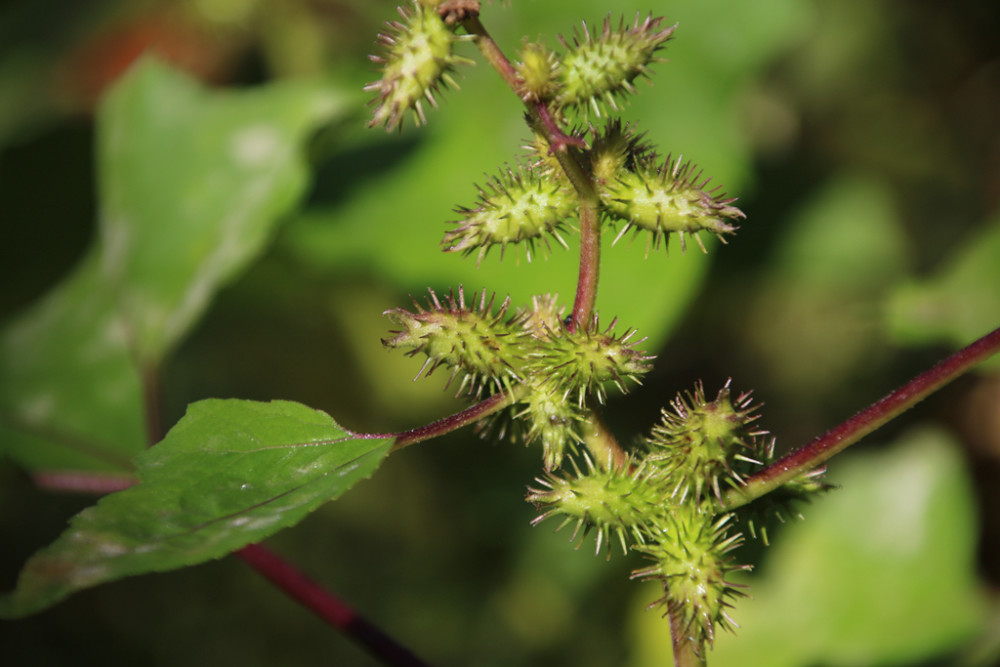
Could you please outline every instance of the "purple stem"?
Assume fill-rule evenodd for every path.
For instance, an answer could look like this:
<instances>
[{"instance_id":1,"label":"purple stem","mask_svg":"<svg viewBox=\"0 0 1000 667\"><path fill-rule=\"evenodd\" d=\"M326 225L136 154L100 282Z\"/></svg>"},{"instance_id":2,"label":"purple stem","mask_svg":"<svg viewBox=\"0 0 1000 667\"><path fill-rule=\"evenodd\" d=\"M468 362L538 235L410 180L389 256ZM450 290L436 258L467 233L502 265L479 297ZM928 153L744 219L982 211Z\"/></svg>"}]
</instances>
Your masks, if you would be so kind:
<instances>
[{"instance_id":1,"label":"purple stem","mask_svg":"<svg viewBox=\"0 0 1000 667\"><path fill-rule=\"evenodd\" d=\"M32 473L32 478L36 486L47 490L65 492L103 495L125 489L137 483L137 477L124 473L103 473L69 470L65 471L57 470L45 470Z\"/></svg>"},{"instance_id":2,"label":"purple stem","mask_svg":"<svg viewBox=\"0 0 1000 667\"><path fill-rule=\"evenodd\" d=\"M441 436L473 423L514 403L522 397L525 391L522 385L515 387L491 396L459 412L431 423L404 432L390 433L351 433L354 437L363 439L396 438L391 451L396 451L413 444Z\"/></svg>"},{"instance_id":3,"label":"purple stem","mask_svg":"<svg viewBox=\"0 0 1000 667\"><path fill-rule=\"evenodd\" d=\"M581 138L564 133L554 118L547 104L540 100L529 105L529 111L533 111L540 125L545 128L550 150L556 153L567 150L570 146L583 149L587 148L586 142Z\"/></svg>"},{"instance_id":4,"label":"purple stem","mask_svg":"<svg viewBox=\"0 0 1000 667\"><path fill-rule=\"evenodd\" d=\"M743 486L728 490L723 500L723 509L730 510L748 503L802 474L812 470L837 453L858 441L984 360L1000 350L1000 327L970 345L955 353L933 367L844 422L748 478Z\"/></svg>"},{"instance_id":5,"label":"purple stem","mask_svg":"<svg viewBox=\"0 0 1000 667\"><path fill-rule=\"evenodd\" d=\"M672 645L674 656L674 667L704 667L706 663L702 657L705 649L704 645L689 634L687 625L683 623L681 609L677 609L668 612Z\"/></svg>"},{"instance_id":6,"label":"purple stem","mask_svg":"<svg viewBox=\"0 0 1000 667\"><path fill-rule=\"evenodd\" d=\"M251 544L234 553L287 595L304 606L321 619L353 640L386 665L405 667L421 667L427 664L362 617L356 611L273 552L257 544Z\"/></svg>"},{"instance_id":7,"label":"purple stem","mask_svg":"<svg viewBox=\"0 0 1000 667\"><path fill-rule=\"evenodd\" d=\"M600 246L601 242L599 220L596 206L581 200L579 212L580 234L580 255L577 287L569 329L571 333L579 329L585 330L591 325L595 308L598 285L600 260Z\"/></svg>"}]
</instances>

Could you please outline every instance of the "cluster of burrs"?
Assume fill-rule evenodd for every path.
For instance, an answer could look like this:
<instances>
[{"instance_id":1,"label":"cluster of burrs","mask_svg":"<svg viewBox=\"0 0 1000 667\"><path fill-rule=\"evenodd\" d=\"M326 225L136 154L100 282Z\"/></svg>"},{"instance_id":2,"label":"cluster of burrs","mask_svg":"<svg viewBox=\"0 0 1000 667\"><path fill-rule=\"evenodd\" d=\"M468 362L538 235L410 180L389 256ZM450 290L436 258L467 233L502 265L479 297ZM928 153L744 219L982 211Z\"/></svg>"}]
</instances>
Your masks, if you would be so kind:
<instances>
[{"instance_id":1,"label":"cluster of burrs","mask_svg":"<svg viewBox=\"0 0 1000 667\"><path fill-rule=\"evenodd\" d=\"M661 421L622 466L599 466L586 456L583 470L574 462L573 475L550 472L537 480L538 486L529 490L528 499L542 510L535 523L554 517L563 518L559 528L573 524L572 540L579 546L587 534L596 532L596 552L610 551L609 544L615 540L624 552L635 549L652 563L633 572L633 578L660 581L664 595L650 606L663 608L665 613L679 614L685 629L701 642L712 643L717 629L734 626L728 612L733 599L742 595L740 587L727 578L733 572L747 568L732 562L730 552L742 543L742 534L733 530L735 515L720 510L723 489L740 484L743 476L769 452L764 432L753 425L759 417L748 393L733 397L728 384L709 402L701 386L672 402L672 411L664 410Z\"/></svg>"},{"instance_id":2,"label":"cluster of burrs","mask_svg":"<svg viewBox=\"0 0 1000 667\"><path fill-rule=\"evenodd\" d=\"M547 471L559 467L567 448L574 449L582 439L580 433L589 399L604 403L607 386L614 386L623 392L649 370L652 357L637 349L634 329L615 335L615 320L602 330L595 317L590 326L571 330L564 324L563 313L552 296L537 296L530 307L511 312L509 298L495 308L496 299L484 290L468 304L462 287L442 299L432 291L425 306L414 300L414 310L396 308L385 313L397 328L382 342L388 347L403 349L410 355L422 355L426 358L417 376L426 375L443 366L450 371L449 385L458 381L458 393L478 400L484 393L509 392L513 406L507 417L522 425L525 443L541 442Z\"/></svg>"},{"instance_id":3,"label":"cluster of burrs","mask_svg":"<svg viewBox=\"0 0 1000 667\"><path fill-rule=\"evenodd\" d=\"M683 247L689 234L705 249L698 232L707 232L721 239L734 232L743 213L691 163L680 158L661 161L631 128L613 119L600 128L587 122L573 135L576 158L596 187L600 212L606 222L620 227L616 240L629 232L649 232L647 250L665 245L671 233L677 234ZM675 27L664 27L662 18L636 16L632 23L604 21L600 30L593 33L585 23L571 41L559 37L563 52L551 51L540 42L524 42L515 68L521 97L527 103L543 105L559 125L584 120L590 115L600 117L606 108L617 110L624 97L635 92L633 81L647 77L659 51L672 35ZM554 158L543 129L532 123L531 157L523 164L505 168L481 187L475 206L457 208L458 218L441 243L445 251L476 255L480 261L498 245L502 256L510 245L525 247L529 262L538 241L550 250L550 239L567 248L562 232L571 225L580 204L579 195ZM393 22L379 38L385 53L372 58L381 66L381 77L366 88L377 93L371 123L391 129L399 127L407 111L413 111L418 124L425 121L423 101L437 107L435 95L443 87L457 87L453 70L468 59L455 53L459 43L476 37L461 32L462 21L454 21L450 2L419 0L409 8L399 8L401 20Z\"/></svg>"},{"instance_id":4,"label":"cluster of burrs","mask_svg":"<svg viewBox=\"0 0 1000 667\"><path fill-rule=\"evenodd\" d=\"M588 307L568 318L553 296L535 296L530 306L517 309L482 290L470 302L461 288L442 299L432 290L426 303L386 311L395 328L383 344L425 358L417 377L444 367L461 395L484 403L500 396L508 408L480 422L481 432L542 444L545 473L526 498L542 510L536 522L562 516L562 525L574 525L574 541L596 532L598 553L612 540L650 559L632 578L660 581L664 595L656 602L700 646L712 643L717 629L734 626L727 611L741 591L728 575L745 567L732 563L731 553L744 539L735 527L742 519L726 509L725 492L772 458L773 446L753 424L758 418L749 394L732 395L728 384L710 401L701 387L677 399L636 450L627 455L606 437L597 410L611 385L624 392L650 369L652 357L637 349L634 330L616 333L617 319L603 327ZM444 87L458 88L452 75L468 59L455 53L461 42L475 42L523 101L530 132L529 155L480 185L475 205L457 208L458 217L444 235L443 250L484 258L497 246L502 257L510 246L525 248L529 262L539 248L568 247L567 232L613 226L617 241L628 234L647 233L647 254L676 235L683 247L690 236L705 250L702 233L725 240L745 215L690 162L669 156L662 160L640 132L616 119L596 121L610 109L617 111L639 77L646 77L675 28L652 16L616 23L606 18L598 31L583 26L571 39L559 38L560 50L551 50L541 41L524 41L515 63L500 55L479 21L479 3L468 0L414 0L379 38L381 78L366 88L376 93L370 125L396 129L409 111L420 125L425 121L423 102L436 106L435 95ZM788 484L788 498L803 496L822 487L814 476Z\"/></svg>"}]
</instances>

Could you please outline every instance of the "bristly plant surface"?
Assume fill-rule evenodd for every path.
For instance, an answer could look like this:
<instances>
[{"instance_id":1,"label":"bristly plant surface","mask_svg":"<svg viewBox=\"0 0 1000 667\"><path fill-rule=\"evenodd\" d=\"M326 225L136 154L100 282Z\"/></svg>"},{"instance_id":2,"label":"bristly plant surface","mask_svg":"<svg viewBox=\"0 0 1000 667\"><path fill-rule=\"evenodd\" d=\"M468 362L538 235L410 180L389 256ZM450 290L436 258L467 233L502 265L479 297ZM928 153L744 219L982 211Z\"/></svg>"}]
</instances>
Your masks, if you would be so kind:
<instances>
[{"instance_id":1,"label":"bristly plant surface","mask_svg":"<svg viewBox=\"0 0 1000 667\"><path fill-rule=\"evenodd\" d=\"M380 78L366 87L374 94L370 124L394 130L411 116L421 125L445 88L457 88L456 70L472 61L460 51L471 43L524 104L528 153L503 166L480 187L477 201L459 206L441 241L443 250L489 262L517 252L529 261L541 254L579 248L577 287L572 304L544 292L521 304L487 290L435 293L385 313L392 328L383 343L422 360L417 376L447 372L451 388L470 402L469 408L439 421L402 433L365 434L348 431L323 413L292 402L201 401L163 437L154 390L159 367L221 283L256 253L279 215L303 192L302 167L293 148L299 135L339 114L339 103L315 88L293 86L267 99L283 122L261 122L253 95L214 98L152 61L138 66L105 102L101 116L119 130L100 136L103 206L100 240L75 275L4 338L0 363L24 384L4 402L5 451L51 486L87 484L116 491L75 517L63 536L28 560L15 591L0 601L0 613L13 618L42 610L76 591L133 574L183 567L235 552L332 623L358 638L355 620L254 543L292 524L372 473L390 452L473 424L484 437L517 441L540 449L543 469L526 496L540 510L536 523L550 520L567 529L576 546L592 535L596 553L637 552L644 559L631 578L658 582L662 594L649 605L665 616L677 665L704 664L717 633L733 627L732 600L745 594L730 576L745 567L735 555L764 495L770 512L827 488L821 478L823 462L1000 348L1000 331L993 332L812 443L778 460L751 394L729 384L708 390L700 384L680 394L636 447L622 448L601 417L608 391L626 392L654 366L640 333L595 307L601 273L601 238L643 238L649 262L666 261L666 249L708 248L733 236L746 218L733 199L688 159L659 151L637 126L618 116L639 80L650 78L676 28L658 16L608 18L551 41L524 41L514 61L506 56L481 23L479 2L420 0L404 6L378 39ZM120 381L103 406L143 399L147 423L119 423L119 433L101 432L96 415L62 412L55 430L45 420L65 399L39 381L51 363L75 364L96 354ZM161 152L177 154L217 143L220 159L206 174L188 173L183 158L165 166L148 153L130 153L129 133L185 138ZM157 188L164 179L191 196L212 197L200 186L221 172L246 185L208 211L222 226L188 216L182 202ZM391 664L418 664L410 655L381 647L374 651ZM231 116L235 108L241 121L222 136L212 114ZM82 331L71 349L52 331L68 327ZM117 440L111 449L73 446L96 437ZM79 391L93 367L79 363ZM181 263L164 246L189 249ZM171 290L159 281L166 272L172 277Z\"/></svg>"}]
</instances>

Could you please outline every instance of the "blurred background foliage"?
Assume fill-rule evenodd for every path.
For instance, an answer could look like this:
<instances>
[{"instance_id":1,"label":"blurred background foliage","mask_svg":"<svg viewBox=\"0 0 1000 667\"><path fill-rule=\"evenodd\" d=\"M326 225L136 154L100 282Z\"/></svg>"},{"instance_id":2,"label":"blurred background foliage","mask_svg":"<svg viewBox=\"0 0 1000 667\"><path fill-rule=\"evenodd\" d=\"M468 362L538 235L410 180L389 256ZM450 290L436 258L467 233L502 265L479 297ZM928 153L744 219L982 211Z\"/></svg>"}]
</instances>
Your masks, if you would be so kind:
<instances>
[{"instance_id":1,"label":"blurred background foliage","mask_svg":"<svg viewBox=\"0 0 1000 667\"><path fill-rule=\"evenodd\" d=\"M802 444L960 346L1000 324L1000 11L995 2L768 0L754 2L681 0L651 9L680 26L654 76L624 112L662 151L691 158L739 201L749 220L728 246L644 256L643 240L606 250L598 310L640 330L659 361L645 385L609 406L609 421L626 443L646 431L672 396L701 377L710 391L731 376L737 389L754 389L780 449ZM356 96L356 115L317 134L308 148L314 170L309 198L283 225L266 254L226 288L164 368L163 391L168 424L201 397L288 398L325 410L349 428L382 431L412 427L458 408L438 377L412 384L420 362L383 351L384 312L432 289L489 289L523 304L532 293L555 292L572 301L576 254L556 248L548 259L490 255L481 263L437 251L454 206L473 204L476 183L518 159L526 136L517 99L482 65L462 71L460 92L448 92L426 128L389 135L365 128L363 84L376 77L366 57L382 22L394 16L393 3L330 0L6 1L0 5L0 321L9 322L56 284L84 254L96 225L93 109L101 94L140 54L149 51L214 86L253 87L284 79L321 79L340 95ZM999 646L996 589L1000 578L1000 365L994 361L888 427L871 442L831 464L832 478L846 487L803 511L810 521L774 527L771 549L748 547L738 556L759 565L754 600L735 611L744 638L720 644L717 664L848 665L953 663L959 655L989 665ZM269 542L432 663L490 665L660 665L669 646L666 623L639 611L656 593L625 580L635 560L595 558L546 526L533 530L522 490L540 470L538 451L483 442L467 431L392 456L374 478ZM5 664L370 665L371 660L235 562L225 561L174 573L136 578L84 593L35 618L0 626ZM0 571L7 590L27 555L53 539L89 498L42 493L14 464L0 461ZM583 18L593 26L610 10L630 18L649 4L517 0L485 7L483 21L511 56L523 37L570 35ZM897 523L910 528L882 549L845 543ZM918 487L936 502L892 504ZM876 588L871 573L895 571L901 576ZM794 632L777 632L792 617L800 620Z\"/></svg>"}]
</instances>

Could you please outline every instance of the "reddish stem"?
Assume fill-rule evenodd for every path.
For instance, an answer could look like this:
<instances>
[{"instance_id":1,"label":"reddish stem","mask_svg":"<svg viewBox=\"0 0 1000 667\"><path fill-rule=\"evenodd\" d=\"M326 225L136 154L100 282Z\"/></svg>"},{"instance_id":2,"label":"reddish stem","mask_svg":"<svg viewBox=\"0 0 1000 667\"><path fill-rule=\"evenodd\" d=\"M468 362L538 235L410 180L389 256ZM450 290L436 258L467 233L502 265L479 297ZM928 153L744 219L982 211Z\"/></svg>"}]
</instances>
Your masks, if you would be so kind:
<instances>
[{"instance_id":1,"label":"reddish stem","mask_svg":"<svg viewBox=\"0 0 1000 667\"><path fill-rule=\"evenodd\" d=\"M391 451L396 451L410 445L444 435L484 418L516 402L524 393L524 386L518 386L494 395L459 412L431 423L404 432L383 434L372 434L352 433L355 437L367 439L396 437Z\"/></svg>"},{"instance_id":2,"label":"reddish stem","mask_svg":"<svg viewBox=\"0 0 1000 667\"><path fill-rule=\"evenodd\" d=\"M597 208L588 202L581 200L579 212L580 234L580 255L577 287L571 321L569 327L571 332L589 327L593 318L597 295L600 260L600 246L601 240Z\"/></svg>"},{"instance_id":3,"label":"reddish stem","mask_svg":"<svg viewBox=\"0 0 1000 667\"><path fill-rule=\"evenodd\" d=\"M741 506L775 489L798 476L815 468L831 457L875 430L995 353L1000 349L1000 328L960 350L872 405L804 446L794 451L748 478L743 486L729 490L723 500L723 508L729 510Z\"/></svg>"},{"instance_id":4,"label":"reddish stem","mask_svg":"<svg viewBox=\"0 0 1000 667\"><path fill-rule=\"evenodd\" d=\"M701 657L704 653L704 646L689 634L687 625L683 623L680 609L668 612L675 667L705 667L706 661Z\"/></svg>"},{"instance_id":5,"label":"reddish stem","mask_svg":"<svg viewBox=\"0 0 1000 667\"><path fill-rule=\"evenodd\" d=\"M586 142L581 138L564 133L554 118L547 104L541 101L537 101L529 106L529 111L533 110L537 116L539 123L545 130L550 149L554 153L567 150L570 146L583 149L587 148Z\"/></svg>"},{"instance_id":6,"label":"reddish stem","mask_svg":"<svg viewBox=\"0 0 1000 667\"><path fill-rule=\"evenodd\" d=\"M122 490L137 483L137 478L133 475L118 473L103 473L67 470L45 470L32 473L32 479L37 487L53 491L102 495Z\"/></svg>"},{"instance_id":7,"label":"reddish stem","mask_svg":"<svg viewBox=\"0 0 1000 667\"><path fill-rule=\"evenodd\" d=\"M251 544L234 553L286 594L310 610L320 618L360 645L386 665L418 667L428 665L362 617L344 602L321 587L275 553L258 544Z\"/></svg>"},{"instance_id":8,"label":"reddish stem","mask_svg":"<svg viewBox=\"0 0 1000 667\"><path fill-rule=\"evenodd\" d=\"M581 241L579 274L570 330L588 326L595 307L598 282L600 254L600 230L596 190L593 180L581 163L576 152L570 148L586 148L586 143L582 139L568 135L560 128L548 104L544 101L527 101L522 94L522 82L513 65L486 30L476 15L463 21L465 30L475 36L477 45L484 57L525 104L534 126L543 133L552 153L557 159L580 199L579 214Z\"/></svg>"}]
</instances>

